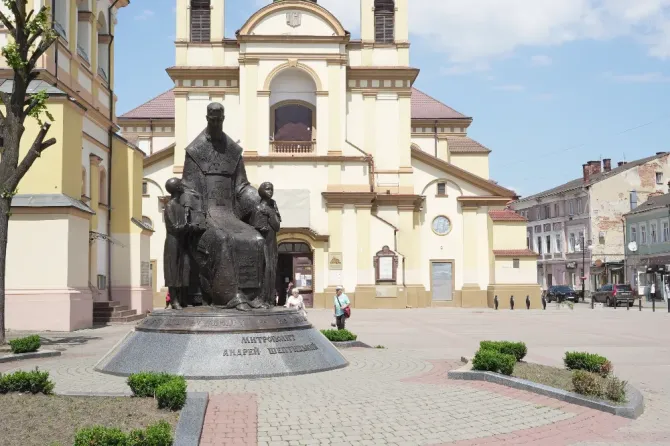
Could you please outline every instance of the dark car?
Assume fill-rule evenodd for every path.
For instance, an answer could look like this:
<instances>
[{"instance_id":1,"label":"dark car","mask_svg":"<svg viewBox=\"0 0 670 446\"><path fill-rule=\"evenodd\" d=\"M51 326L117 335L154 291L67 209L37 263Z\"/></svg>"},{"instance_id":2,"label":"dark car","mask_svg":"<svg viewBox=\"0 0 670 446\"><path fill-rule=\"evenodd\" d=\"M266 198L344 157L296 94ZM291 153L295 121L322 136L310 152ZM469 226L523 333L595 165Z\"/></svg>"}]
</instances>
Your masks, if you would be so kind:
<instances>
[{"instance_id":1,"label":"dark car","mask_svg":"<svg viewBox=\"0 0 670 446\"><path fill-rule=\"evenodd\" d=\"M635 297L631 286L627 284L608 284L603 286L592 294L593 301L603 303L607 306L613 306L622 304L633 305Z\"/></svg>"},{"instance_id":2,"label":"dark car","mask_svg":"<svg viewBox=\"0 0 670 446\"><path fill-rule=\"evenodd\" d=\"M564 285L558 285L552 286L545 292L545 298L547 302L557 301L562 302L568 300L575 302L579 301L578 300L578 295L572 287Z\"/></svg>"}]
</instances>

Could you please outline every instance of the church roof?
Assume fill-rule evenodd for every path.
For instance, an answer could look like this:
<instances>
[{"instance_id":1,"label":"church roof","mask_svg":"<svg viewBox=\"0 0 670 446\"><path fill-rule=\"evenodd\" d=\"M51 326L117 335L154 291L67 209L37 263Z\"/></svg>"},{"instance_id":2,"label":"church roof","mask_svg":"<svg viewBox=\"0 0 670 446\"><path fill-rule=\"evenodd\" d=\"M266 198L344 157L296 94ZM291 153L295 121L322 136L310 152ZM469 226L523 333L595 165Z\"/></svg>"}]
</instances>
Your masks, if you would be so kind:
<instances>
[{"instance_id":1,"label":"church roof","mask_svg":"<svg viewBox=\"0 0 670 446\"><path fill-rule=\"evenodd\" d=\"M412 119L469 119L468 117L458 112L428 95L415 88L412 88L411 107L412 115ZM175 114L174 107L174 94L172 89L157 96L143 104L131 110L120 116L121 119L174 119Z\"/></svg>"}]
</instances>

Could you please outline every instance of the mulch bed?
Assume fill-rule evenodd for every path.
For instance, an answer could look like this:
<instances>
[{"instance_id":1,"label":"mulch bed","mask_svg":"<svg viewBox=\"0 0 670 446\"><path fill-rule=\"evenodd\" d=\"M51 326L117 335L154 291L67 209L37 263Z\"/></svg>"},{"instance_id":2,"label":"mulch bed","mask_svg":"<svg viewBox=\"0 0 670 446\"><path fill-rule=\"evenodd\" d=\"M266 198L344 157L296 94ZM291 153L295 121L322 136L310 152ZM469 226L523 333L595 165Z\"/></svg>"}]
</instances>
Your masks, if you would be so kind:
<instances>
[{"instance_id":1,"label":"mulch bed","mask_svg":"<svg viewBox=\"0 0 670 446\"><path fill-rule=\"evenodd\" d=\"M518 378L564 390L574 392L574 388L572 384L572 372L566 369L530 363L519 362L515 366L512 376Z\"/></svg>"},{"instance_id":2,"label":"mulch bed","mask_svg":"<svg viewBox=\"0 0 670 446\"><path fill-rule=\"evenodd\" d=\"M83 427L98 425L117 427L126 432L138 428L144 428L159 421L164 420L171 424L174 430L178 420L179 413L160 410L157 409L155 400L150 398L110 397L81 397L9 394L0 396L0 405L2 412L0 443L5 446L68 446L73 444L75 432Z\"/></svg>"}]
</instances>

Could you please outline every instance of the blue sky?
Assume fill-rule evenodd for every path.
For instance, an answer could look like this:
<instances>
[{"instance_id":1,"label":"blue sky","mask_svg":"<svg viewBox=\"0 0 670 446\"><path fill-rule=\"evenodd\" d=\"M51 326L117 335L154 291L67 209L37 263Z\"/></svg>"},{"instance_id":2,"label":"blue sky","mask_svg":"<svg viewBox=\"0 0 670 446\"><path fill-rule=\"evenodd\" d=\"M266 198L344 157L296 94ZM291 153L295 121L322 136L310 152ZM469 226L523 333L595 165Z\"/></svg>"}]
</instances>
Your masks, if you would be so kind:
<instances>
[{"instance_id":1,"label":"blue sky","mask_svg":"<svg viewBox=\"0 0 670 446\"><path fill-rule=\"evenodd\" d=\"M660 151L670 151L670 0L469 0L410 0L411 65L422 70L415 86L461 112L475 118L468 135L491 149L491 178L523 195L528 195L580 176L582 164L589 160L611 157L613 163L645 157ZM170 88L172 83L164 69L174 65L175 0L132 0L131 5L120 10L115 39L117 112L122 114ZM230 38L252 12L267 2L250 0L227 0L226 36ZM359 34L359 0L321 0L320 4L331 9L356 38Z\"/></svg>"}]
</instances>

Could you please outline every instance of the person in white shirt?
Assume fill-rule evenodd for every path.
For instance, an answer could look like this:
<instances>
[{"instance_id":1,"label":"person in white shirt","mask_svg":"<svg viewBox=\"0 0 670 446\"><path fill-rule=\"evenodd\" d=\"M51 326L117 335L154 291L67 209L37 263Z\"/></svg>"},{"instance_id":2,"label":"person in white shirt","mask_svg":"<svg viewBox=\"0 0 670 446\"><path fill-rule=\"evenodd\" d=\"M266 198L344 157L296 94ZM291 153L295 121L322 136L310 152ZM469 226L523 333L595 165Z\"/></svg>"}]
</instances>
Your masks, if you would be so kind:
<instances>
[{"instance_id":1,"label":"person in white shirt","mask_svg":"<svg viewBox=\"0 0 670 446\"><path fill-rule=\"evenodd\" d=\"M285 307L291 309L293 308L299 310L297 311L306 316L306 313L304 305L303 297L299 294L299 290L296 288L291 289L291 295L286 302Z\"/></svg>"}]
</instances>

